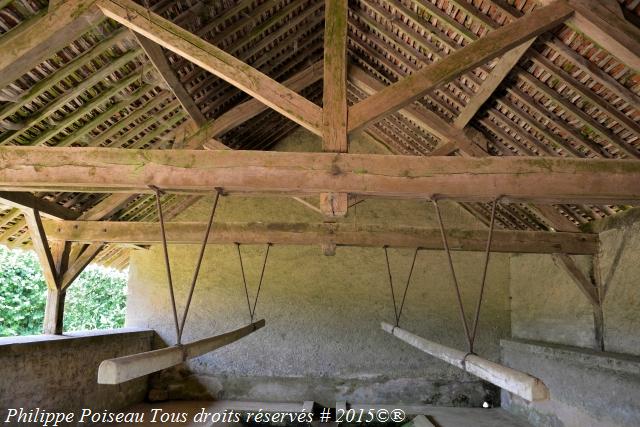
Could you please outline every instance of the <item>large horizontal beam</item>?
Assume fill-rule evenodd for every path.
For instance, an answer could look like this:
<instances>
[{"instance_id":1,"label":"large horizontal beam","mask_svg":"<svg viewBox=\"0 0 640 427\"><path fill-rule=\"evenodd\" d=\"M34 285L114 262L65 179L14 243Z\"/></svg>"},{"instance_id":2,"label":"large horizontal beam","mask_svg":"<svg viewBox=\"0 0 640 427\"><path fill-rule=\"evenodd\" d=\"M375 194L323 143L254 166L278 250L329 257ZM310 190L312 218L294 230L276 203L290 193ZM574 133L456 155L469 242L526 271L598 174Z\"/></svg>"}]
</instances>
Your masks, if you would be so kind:
<instances>
[{"instance_id":1,"label":"large horizontal beam","mask_svg":"<svg viewBox=\"0 0 640 427\"><path fill-rule=\"evenodd\" d=\"M322 135L322 108L231 55L184 29L159 16L130 0L100 0L95 2L105 15L167 49L177 54L231 84L317 135Z\"/></svg>"},{"instance_id":2,"label":"large horizontal beam","mask_svg":"<svg viewBox=\"0 0 640 427\"><path fill-rule=\"evenodd\" d=\"M298 223L216 223L213 227L208 240L209 244L224 244L228 243L302 245L334 244L340 246L381 247L416 247L439 250L443 248L439 229L412 227L394 227L356 226L352 224ZM88 243L101 242L120 244L157 244L161 242L160 225L154 222L58 221L46 221L45 232L51 240L64 240ZM598 249L598 238L597 234L495 230L491 248L494 252L521 253L548 253L595 254ZM484 251L486 246L487 230L449 229L448 239L451 250L468 251ZM166 224L167 242L174 244L192 244L201 243L206 223L175 222Z\"/></svg>"},{"instance_id":3,"label":"large horizontal beam","mask_svg":"<svg viewBox=\"0 0 640 427\"><path fill-rule=\"evenodd\" d=\"M349 110L349 131L355 131L381 118L402 108L425 94L439 85L444 84L472 69L497 57L528 40L539 35L561 23L573 14L573 9L563 0L557 0L548 6L537 9L521 18L494 31L437 62L427 66L409 76L404 78L356 104Z\"/></svg>"},{"instance_id":4,"label":"large horizontal beam","mask_svg":"<svg viewBox=\"0 0 640 427\"><path fill-rule=\"evenodd\" d=\"M410 156L332 153L298 153L222 150L147 150L94 148L0 147L0 191L38 191L151 193L150 184L171 192L210 193L217 186L228 192L257 193L278 193L290 195L313 194L325 192L350 193L367 197L427 198L434 195L458 201L487 201L503 195L505 201L533 201L542 203L637 204L640 200L640 160L611 160L517 157L501 158L428 157Z\"/></svg>"}]
</instances>

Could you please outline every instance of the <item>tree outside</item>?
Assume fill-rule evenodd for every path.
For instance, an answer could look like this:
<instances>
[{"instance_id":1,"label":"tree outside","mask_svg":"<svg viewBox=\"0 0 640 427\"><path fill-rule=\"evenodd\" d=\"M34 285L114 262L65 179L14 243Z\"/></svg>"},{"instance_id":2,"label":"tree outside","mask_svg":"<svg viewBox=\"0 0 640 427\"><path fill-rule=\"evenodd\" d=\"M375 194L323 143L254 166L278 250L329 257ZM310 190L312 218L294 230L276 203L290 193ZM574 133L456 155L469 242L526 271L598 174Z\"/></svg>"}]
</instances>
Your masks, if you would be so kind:
<instances>
[{"instance_id":1,"label":"tree outside","mask_svg":"<svg viewBox=\"0 0 640 427\"><path fill-rule=\"evenodd\" d=\"M0 245L0 336L29 335L41 334L43 322L46 296L46 284L36 255L32 251L12 250ZM125 317L127 273L92 265L87 268L68 289L65 304L64 331L103 329L123 327Z\"/></svg>"}]
</instances>

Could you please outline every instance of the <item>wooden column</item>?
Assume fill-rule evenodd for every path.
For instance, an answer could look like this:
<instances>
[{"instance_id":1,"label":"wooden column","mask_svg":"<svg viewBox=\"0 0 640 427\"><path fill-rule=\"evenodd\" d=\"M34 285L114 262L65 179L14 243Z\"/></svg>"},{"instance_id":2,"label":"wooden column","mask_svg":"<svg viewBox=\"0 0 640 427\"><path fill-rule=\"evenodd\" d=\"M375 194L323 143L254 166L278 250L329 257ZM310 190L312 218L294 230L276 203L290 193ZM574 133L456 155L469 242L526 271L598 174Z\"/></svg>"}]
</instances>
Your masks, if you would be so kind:
<instances>
[{"instance_id":1,"label":"wooden column","mask_svg":"<svg viewBox=\"0 0 640 427\"><path fill-rule=\"evenodd\" d=\"M344 153L348 151L347 123L348 119L347 92L347 34L348 0L326 0L325 12L324 63L323 112L323 151ZM348 193L320 193L320 208L324 216L329 220L346 216L348 208Z\"/></svg>"},{"instance_id":2,"label":"wooden column","mask_svg":"<svg viewBox=\"0 0 640 427\"><path fill-rule=\"evenodd\" d=\"M70 243L64 241L58 241L50 246L45 232L40 213L37 209L24 209L23 212L31 237L33 247L39 259L47 287L47 296L45 312L43 332L46 334L62 334L63 328L63 324L65 291L61 285L61 273L66 268L70 247Z\"/></svg>"},{"instance_id":3,"label":"wooden column","mask_svg":"<svg viewBox=\"0 0 640 427\"><path fill-rule=\"evenodd\" d=\"M63 331L64 306L66 294L66 290L48 287L47 292L43 330L43 334L60 335L64 332Z\"/></svg>"}]
</instances>

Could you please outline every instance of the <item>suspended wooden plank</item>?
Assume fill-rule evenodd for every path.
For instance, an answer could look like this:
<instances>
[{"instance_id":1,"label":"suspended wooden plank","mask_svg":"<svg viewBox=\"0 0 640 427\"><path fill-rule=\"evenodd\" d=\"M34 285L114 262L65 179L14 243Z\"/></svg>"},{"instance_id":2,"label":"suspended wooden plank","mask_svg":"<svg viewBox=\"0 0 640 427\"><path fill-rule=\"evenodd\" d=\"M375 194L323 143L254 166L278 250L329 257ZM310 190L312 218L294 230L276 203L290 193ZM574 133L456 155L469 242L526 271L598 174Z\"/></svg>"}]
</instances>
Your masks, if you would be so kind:
<instances>
[{"instance_id":1,"label":"suspended wooden plank","mask_svg":"<svg viewBox=\"0 0 640 427\"><path fill-rule=\"evenodd\" d=\"M440 230L436 228L397 226L384 227L348 224L302 223L227 223L215 222L208 238L208 244L228 244L232 243L255 244L312 245L328 243L341 246L380 247L407 247L439 250L443 249ZM50 239L87 243L138 244L142 245L157 244L162 242L158 222L94 221L46 221L44 229ZM511 253L549 253L596 254L600 243L597 234L530 231L495 230L492 245L492 251ZM203 222L169 222L165 224L167 241L172 244L195 244L200 243L207 224ZM484 251L486 246L487 230L457 229L451 228L446 231L451 249L459 251Z\"/></svg>"},{"instance_id":2,"label":"suspended wooden plank","mask_svg":"<svg viewBox=\"0 0 640 427\"><path fill-rule=\"evenodd\" d=\"M113 359L104 360L98 367L98 384L119 384L155 372L175 366L185 361L205 354L234 342L265 326L265 320L263 319L239 329L226 333L179 346L170 347Z\"/></svg>"},{"instance_id":3,"label":"suspended wooden plank","mask_svg":"<svg viewBox=\"0 0 640 427\"><path fill-rule=\"evenodd\" d=\"M324 192L347 193L369 197L426 198L436 195L456 201L487 201L503 195L505 201L548 203L603 204L638 204L640 200L640 160L615 160L517 157L501 158L430 157L363 154L273 152L241 150L151 150L95 148L16 147L2 146L0 150L0 190L15 191L114 192L151 193L150 184L168 191L195 193L210 193L214 187L221 187L228 193L267 193L293 195L316 194Z\"/></svg>"},{"instance_id":4,"label":"suspended wooden plank","mask_svg":"<svg viewBox=\"0 0 640 427\"><path fill-rule=\"evenodd\" d=\"M471 354L442 345L425 339L393 325L381 322L382 329L403 341L424 352L479 377L528 401L537 401L549 399L549 390L541 380L530 375Z\"/></svg>"},{"instance_id":5,"label":"suspended wooden plank","mask_svg":"<svg viewBox=\"0 0 640 427\"><path fill-rule=\"evenodd\" d=\"M354 105L349 112L349 131L355 131L381 118L402 108L425 94L439 85L444 84L472 69L497 57L528 40L539 35L561 23L573 14L573 10L565 1L559 0L545 7L537 9L521 18L492 32L478 40L451 54L436 63L426 66L413 74L387 87L383 90Z\"/></svg>"}]
</instances>

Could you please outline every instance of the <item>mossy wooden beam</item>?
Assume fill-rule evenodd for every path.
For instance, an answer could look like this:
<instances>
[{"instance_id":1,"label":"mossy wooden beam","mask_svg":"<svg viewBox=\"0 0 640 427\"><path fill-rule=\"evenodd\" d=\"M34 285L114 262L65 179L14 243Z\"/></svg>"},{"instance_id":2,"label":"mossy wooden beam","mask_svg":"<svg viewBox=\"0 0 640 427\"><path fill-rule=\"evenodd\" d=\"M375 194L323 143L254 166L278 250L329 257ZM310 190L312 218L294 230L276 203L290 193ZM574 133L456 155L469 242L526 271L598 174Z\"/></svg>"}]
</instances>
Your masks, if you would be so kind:
<instances>
[{"instance_id":1,"label":"mossy wooden beam","mask_svg":"<svg viewBox=\"0 0 640 427\"><path fill-rule=\"evenodd\" d=\"M548 6L537 9L512 23L491 32L482 38L451 54L440 61L425 67L419 71L387 87L383 90L353 106L349 113L349 131L355 131L405 106L424 95L430 90L440 85L448 82L464 73L501 55L529 39L539 35L563 22L573 14L573 9L563 0L558 0Z\"/></svg>"},{"instance_id":2,"label":"mossy wooden beam","mask_svg":"<svg viewBox=\"0 0 640 427\"><path fill-rule=\"evenodd\" d=\"M109 17L167 49L172 51L242 90L285 116L318 135L322 135L322 109L308 100L222 50L191 33L177 26L130 0L99 0L96 5Z\"/></svg>"},{"instance_id":3,"label":"mossy wooden beam","mask_svg":"<svg viewBox=\"0 0 640 427\"><path fill-rule=\"evenodd\" d=\"M215 223L209 237L208 244L230 244L234 242L248 244L318 245L327 244L342 246L377 247L406 247L442 250L441 230L434 228L395 226L374 226L346 224L308 223ZM45 228L48 238L85 243L137 244L142 245L157 244L162 241L158 222L92 221L45 221ZM495 230L492 244L492 251L511 253L561 253L591 255L598 251L598 235L583 233L566 233ZM453 251L484 251L486 246L487 230L457 229L448 229L448 240ZM166 224L167 242L174 244L196 244L201 242L207 223L170 222Z\"/></svg>"},{"instance_id":4,"label":"mossy wooden beam","mask_svg":"<svg viewBox=\"0 0 640 427\"><path fill-rule=\"evenodd\" d=\"M334 152L348 152L347 141L347 26L348 0L327 0L325 7L324 65L323 116L323 151Z\"/></svg>"},{"instance_id":5,"label":"mossy wooden beam","mask_svg":"<svg viewBox=\"0 0 640 427\"><path fill-rule=\"evenodd\" d=\"M104 18L94 6L94 0L68 0L49 12L31 19L18 27L16 31L12 31L5 37L0 38L0 87L4 87L21 76L46 59L68 45Z\"/></svg>"},{"instance_id":6,"label":"mossy wooden beam","mask_svg":"<svg viewBox=\"0 0 640 427\"><path fill-rule=\"evenodd\" d=\"M508 201L548 203L609 204L638 204L640 200L640 161L554 158L489 158L436 157L327 153L293 153L240 150L150 150L83 148L0 147L0 188L9 191L56 191L153 193L148 185L155 185L170 192L207 193L217 186L229 192L296 195L328 192L349 193L370 197L427 198L436 195L458 201L487 201L502 196Z\"/></svg>"}]
</instances>

